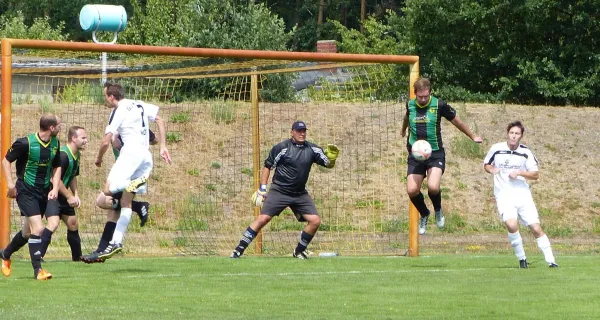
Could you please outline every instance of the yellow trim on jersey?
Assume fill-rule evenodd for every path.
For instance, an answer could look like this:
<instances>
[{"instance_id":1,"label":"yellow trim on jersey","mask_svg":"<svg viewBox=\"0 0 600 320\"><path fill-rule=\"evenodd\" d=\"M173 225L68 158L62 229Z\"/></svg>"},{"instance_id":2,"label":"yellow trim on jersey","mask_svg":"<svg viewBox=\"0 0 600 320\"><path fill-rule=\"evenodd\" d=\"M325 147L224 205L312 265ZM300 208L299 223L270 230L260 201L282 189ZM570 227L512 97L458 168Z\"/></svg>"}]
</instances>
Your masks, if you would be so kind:
<instances>
[{"instance_id":1,"label":"yellow trim on jersey","mask_svg":"<svg viewBox=\"0 0 600 320\"><path fill-rule=\"evenodd\" d=\"M45 148L47 148L50 144L52 141L52 136L51 136L49 141L46 143L45 143L40 139L39 134L40 133L36 133L35 136L39 143Z\"/></svg>"}]
</instances>

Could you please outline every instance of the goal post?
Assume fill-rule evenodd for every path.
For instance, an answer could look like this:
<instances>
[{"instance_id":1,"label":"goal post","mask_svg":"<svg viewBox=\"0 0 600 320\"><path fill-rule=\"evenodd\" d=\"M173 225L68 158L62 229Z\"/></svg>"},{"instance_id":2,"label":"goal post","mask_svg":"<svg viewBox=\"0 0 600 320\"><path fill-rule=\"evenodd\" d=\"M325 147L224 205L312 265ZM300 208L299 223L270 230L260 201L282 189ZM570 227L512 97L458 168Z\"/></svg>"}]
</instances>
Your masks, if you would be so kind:
<instances>
[{"instance_id":1,"label":"goal post","mask_svg":"<svg viewBox=\"0 0 600 320\"><path fill-rule=\"evenodd\" d=\"M183 254L224 254L235 246L245 227L259 212L250 205L249 196L258 186L262 162L271 146L288 137L291 124L295 119L306 120L309 127L309 140L321 145L333 142L341 146L341 157L333 171L313 168L308 186L323 219L322 227L313 246L322 251L339 251L350 254L405 254L418 257L418 213L408 200L402 180L406 170L406 149L400 131L404 109L399 97L414 98L413 85L419 75L419 56L295 52L167 47L13 39L2 39L1 94L1 149L4 156L15 138L37 128L35 118L44 112L55 111L67 125L82 125L88 130L89 146L83 155L80 187L86 202L78 212L84 249L93 249L99 238L106 215L94 206L95 195L106 177L107 169L95 170L93 160L107 117L102 105L99 62L94 53L107 52L116 56L109 61L108 79L125 83L126 97L156 103L167 120L168 146L174 155L175 165L167 167L155 155L155 169L149 183L148 199L151 204L154 223L144 229L136 228L128 234L126 249L142 255L160 254L161 248ZM299 224L285 211L256 241L255 253L279 254L288 250L277 244L297 242ZM6 179L0 175L0 248L7 245L11 234L18 229L18 210L7 194ZM408 65L403 92L395 92L390 77L397 74L396 65ZM57 233L52 246L66 242ZM291 85L295 86L286 97L280 97ZM11 126L18 122L21 131L15 132Z\"/></svg>"}]
</instances>

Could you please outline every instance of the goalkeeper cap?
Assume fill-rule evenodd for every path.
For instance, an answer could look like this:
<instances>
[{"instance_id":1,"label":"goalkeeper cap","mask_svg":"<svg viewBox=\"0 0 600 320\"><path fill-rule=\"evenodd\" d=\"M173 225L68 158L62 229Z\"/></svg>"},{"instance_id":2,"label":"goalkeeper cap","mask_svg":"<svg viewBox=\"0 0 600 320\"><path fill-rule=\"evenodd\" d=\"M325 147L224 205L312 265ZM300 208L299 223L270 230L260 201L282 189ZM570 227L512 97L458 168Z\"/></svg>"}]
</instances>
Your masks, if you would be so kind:
<instances>
[{"instance_id":1,"label":"goalkeeper cap","mask_svg":"<svg viewBox=\"0 0 600 320\"><path fill-rule=\"evenodd\" d=\"M305 122L301 121L295 121L292 126L292 130L307 130L307 126L306 126Z\"/></svg>"}]
</instances>

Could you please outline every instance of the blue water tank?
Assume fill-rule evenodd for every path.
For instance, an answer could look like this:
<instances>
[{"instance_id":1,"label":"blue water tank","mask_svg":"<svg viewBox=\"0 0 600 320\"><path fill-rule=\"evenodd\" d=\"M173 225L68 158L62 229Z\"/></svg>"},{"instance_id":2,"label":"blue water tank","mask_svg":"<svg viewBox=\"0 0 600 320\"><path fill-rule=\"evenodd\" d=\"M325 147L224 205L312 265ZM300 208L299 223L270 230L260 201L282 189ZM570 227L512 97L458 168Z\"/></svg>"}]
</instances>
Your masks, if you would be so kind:
<instances>
[{"instance_id":1,"label":"blue water tank","mask_svg":"<svg viewBox=\"0 0 600 320\"><path fill-rule=\"evenodd\" d=\"M80 25L84 31L97 31L120 32L125 29L127 22L127 14L123 6L107 5L85 5L81 10L79 16Z\"/></svg>"}]
</instances>

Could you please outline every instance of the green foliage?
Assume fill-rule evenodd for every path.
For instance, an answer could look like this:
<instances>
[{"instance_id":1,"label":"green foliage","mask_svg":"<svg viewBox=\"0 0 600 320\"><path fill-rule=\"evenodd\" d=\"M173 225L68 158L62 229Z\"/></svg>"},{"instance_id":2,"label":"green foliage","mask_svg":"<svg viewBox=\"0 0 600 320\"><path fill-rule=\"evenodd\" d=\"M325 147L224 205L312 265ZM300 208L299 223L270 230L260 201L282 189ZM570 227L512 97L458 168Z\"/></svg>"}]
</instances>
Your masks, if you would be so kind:
<instances>
[{"instance_id":1,"label":"green foliage","mask_svg":"<svg viewBox=\"0 0 600 320\"><path fill-rule=\"evenodd\" d=\"M26 26L24 14L20 11L15 13L15 15L4 15L0 16L0 38L15 38L28 39L51 40L65 40L68 38L68 34L63 33L64 26L64 22L60 22L54 27L50 25L50 21L48 17L40 18L35 18L32 22L30 26Z\"/></svg>"},{"instance_id":2,"label":"green foliage","mask_svg":"<svg viewBox=\"0 0 600 320\"><path fill-rule=\"evenodd\" d=\"M477 160L482 160L485 156L485 152L481 145L473 141L469 138L463 135L459 135L454 137L451 142L452 154L463 158Z\"/></svg>"},{"instance_id":3,"label":"green foliage","mask_svg":"<svg viewBox=\"0 0 600 320\"><path fill-rule=\"evenodd\" d=\"M199 175L199 170L196 168L192 168L194 169L190 169L186 172L191 176L198 177Z\"/></svg>"},{"instance_id":4,"label":"green foliage","mask_svg":"<svg viewBox=\"0 0 600 320\"><path fill-rule=\"evenodd\" d=\"M380 200L374 199L376 200L370 200L360 199L356 201L356 208L360 209L363 208L367 208L371 207L375 209L382 209L384 206L384 202Z\"/></svg>"},{"instance_id":5,"label":"green foliage","mask_svg":"<svg viewBox=\"0 0 600 320\"><path fill-rule=\"evenodd\" d=\"M219 162L216 161L211 163L211 168L218 169L220 169L222 166L223 165Z\"/></svg>"},{"instance_id":6,"label":"green foliage","mask_svg":"<svg viewBox=\"0 0 600 320\"><path fill-rule=\"evenodd\" d=\"M408 232L408 224L409 224L408 220L404 220L395 219L391 220L377 222L375 225L376 230L380 230L383 232Z\"/></svg>"},{"instance_id":7,"label":"green foliage","mask_svg":"<svg viewBox=\"0 0 600 320\"><path fill-rule=\"evenodd\" d=\"M235 119L235 115L236 103L228 101L212 101L211 104L211 118L218 124L223 123L228 124L232 123Z\"/></svg>"},{"instance_id":8,"label":"green foliage","mask_svg":"<svg viewBox=\"0 0 600 320\"><path fill-rule=\"evenodd\" d=\"M170 143L176 143L182 141L182 137L181 133L177 132L167 132L166 137L166 141Z\"/></svg>"},{"instance_id":9,"label":"green foliage","mask_svg":"<svg viewBox=\"0 0 600 320\"><path fill-rule=\"evenodd\" d=\"M189 111L181 111L183 112L178 112L171 115L170 120L170 122L177 123L187 123L191 121L191 117Z\"/></svg>"},{"instance_id":10,"label":"green foliage","mask_svg":"<svg viewBox=\"0 0 600 320\"><path fill-rule=\"evenodd\" d=\"M179 216L177 230L190 230L203 231L208 230L208 223L205 219L208 217L214 216L218 214L217 206L212 200L205 196L193 194L188 194L185 200L176 204L176 208L175 212L178 212Z\"/></svg>"},{"instance_id":11,"label":"green foliage","mask_svg":"<svg viewBox=\"0 0 600 320\"><path fill-rule=\"evenodd\" d=\"M460 87L467 92L462 99L487 99L526 103L599 105L600 100L600 54L600 38L587 36L600 33L597 16L600 11L600 2L589 0L581 0L570 2L543 0L526 1L515 3L500 1L475 2L466 0L430 0L426 1L408 1L397 31L404 36L404 40L414 45L417 53L421 56L421 72L435 81L438 89L448 94L444 99L453 100L458 98Z\"/></svg>"},{"instance_id":12,"label":"green foliage","mask_svg":"<svg viewBox=\"0 0 600 320\"><path fill-rule=\"evenodd\" d=\"M242 173L251 177L253 176L253 170L250 168L242 168L241 170L241 174Z\"/></svg>"},{"instance_id":13,"label":"green foliage","mask_svg":"<svg viewBox=\"0 0 600 320\"><path fill-rule=\"evenodd\" d=\"M99 104L103 104L105 101L103 93L103 87L99 85L83 81L71 85L65 86L61 92L57 94L57 98L60 102L65 103L78 103L76 104L84 103Z\"/></svg>"}]
</instances>

